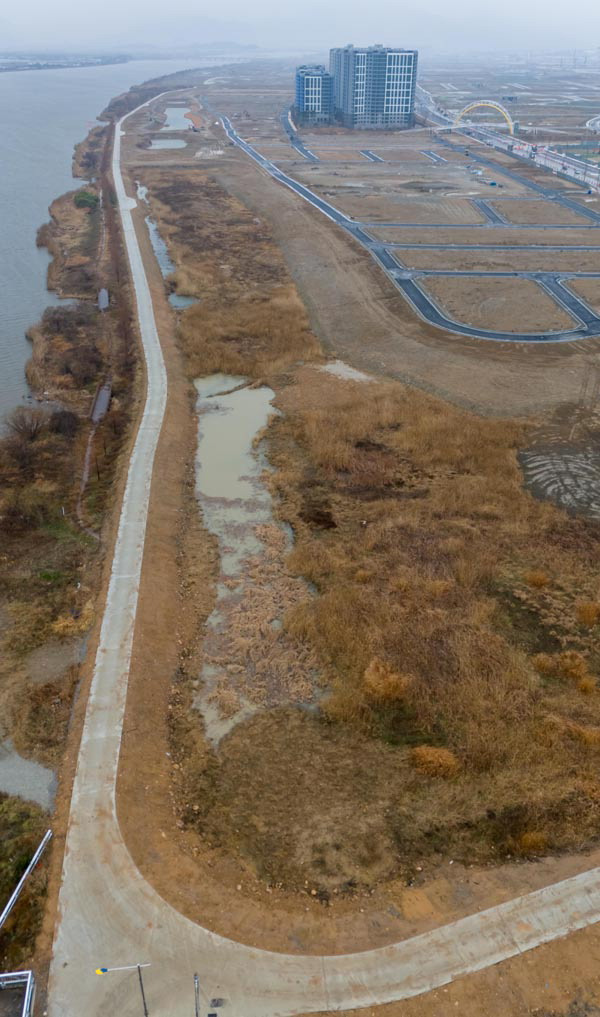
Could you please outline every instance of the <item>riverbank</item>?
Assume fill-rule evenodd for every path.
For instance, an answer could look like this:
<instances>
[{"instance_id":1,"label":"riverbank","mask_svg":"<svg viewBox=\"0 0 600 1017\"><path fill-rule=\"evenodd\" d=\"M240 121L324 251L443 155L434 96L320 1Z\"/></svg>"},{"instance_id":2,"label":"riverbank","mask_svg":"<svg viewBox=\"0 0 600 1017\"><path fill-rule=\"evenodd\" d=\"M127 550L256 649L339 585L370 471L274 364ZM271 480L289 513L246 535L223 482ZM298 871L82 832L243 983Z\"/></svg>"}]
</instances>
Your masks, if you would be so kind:
<instances>
[{"instance_id":1,"label":"riverbank","mask_svg":"<svg viewBox=\"0 0 600 1017\"><path fill-rule=\"evenodd\" d=\"M105 129L76 150L80 167L97 163L97 182L59 197L51 206L51 222L40 228L38 242L48 247L52 256L48 272L48 288L67 300L46 310L40 322L29 331L33 349L26 373L36 402L10 413L0 447L3 576L0 591L3 654L0 675L0 711L6 760L0 771L1 815L12 835L0 837L0 867L7 885L14 885L37 833L53 823L49 817L68 739L74 735L73 708L80 689L80 668L94 615L95 592L102 567L104 548L103 526L112 506L121 448L127 438L134 387L135 351L120 244L111 198L111 185L102 164L106 145L110 151L110 132ZM42 868L0 936L0 965L8 968L29 963L42 918L50 851ZM89 416L96 389L110 378L112 398L103 417L92 426ZM100 312L97 293L103 286L110 294L109 308ZM85 488L82 482L85 459L91 466ZM13 797L37 798L44 809ZM39 785L45 778L52 789L48 797ZM4 860L7 851L13 863L7 867Z\"/></svg>"}]
</instances>

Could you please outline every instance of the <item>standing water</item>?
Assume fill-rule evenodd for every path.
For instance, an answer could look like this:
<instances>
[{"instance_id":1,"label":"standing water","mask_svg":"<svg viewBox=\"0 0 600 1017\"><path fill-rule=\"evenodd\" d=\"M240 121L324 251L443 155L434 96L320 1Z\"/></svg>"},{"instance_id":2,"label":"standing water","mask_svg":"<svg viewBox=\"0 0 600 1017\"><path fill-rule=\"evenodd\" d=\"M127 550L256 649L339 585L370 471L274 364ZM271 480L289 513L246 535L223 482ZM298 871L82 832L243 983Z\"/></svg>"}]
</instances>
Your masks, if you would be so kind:
<instances>
[{"instance_id":1,"label":"standing water","mask_svg":"<svg viewBox=\"0 0 600 1017\"><path fill-rule=\"evenodd\" d=\"M202 687L195 704L203 714L208 738L215 744L238 723L261 708L308 703L314 699L318 668L310 650L284 633L281 622L284 611L308 596L306 583L287 574L285 559L290 546L290 530L273 519L272 500L265 479L269 469L259 438L274 411L271 405L274 394L266 385L256 388L245 387L243 378L218 374L197 381L199 424L196 481L196 490L206 528L219 539L220 561L216 605L206 625Z\"/></svg>"},{"instance_id":2,"label":"standing water","mask_svg":"<svg viewBox=\"0 0 600 1017\"><path fill-rule=\"evenodd\" d=\"M161 129L164 131L172 131L187 130L191 128L191 120L185 115L190 112L189 106L173 106L167 107L165 111L167 119L165 124Z\"/></svg>"},{"instance_id":3,"label":"standing water","mask_svg":"<svg viewBox=\"0 0 600 1017\"><path fill-rule=\"evenodd\" d=\"M198 65L198 60L135 60L124 64L93 67L0 73L0 122L2 126L2 171L0 175L0 272L0 419L29 394L24 376L24 365L30 354L30 347L25 337L26 330L36 323L47 305L56 301L46 289L47 252L36 247L36 231L48 218L48 207L53 200L66 191L81 185L82 181L74 181L70 172L74 145L83 139L111 98L144 81ZM225 56L201 61L204 66L213 66L231 58Z\"/></svg>"}]
</instances>

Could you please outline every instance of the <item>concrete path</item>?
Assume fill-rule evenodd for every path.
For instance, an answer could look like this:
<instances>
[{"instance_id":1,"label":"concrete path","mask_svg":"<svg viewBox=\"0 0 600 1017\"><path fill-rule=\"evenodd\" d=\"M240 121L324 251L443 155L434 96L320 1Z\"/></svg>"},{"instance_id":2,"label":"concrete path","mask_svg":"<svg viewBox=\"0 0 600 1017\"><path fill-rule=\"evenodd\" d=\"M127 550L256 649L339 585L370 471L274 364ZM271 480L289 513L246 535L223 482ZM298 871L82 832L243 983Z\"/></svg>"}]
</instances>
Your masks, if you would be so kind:
<instances>
[{"instance_id":1,"label":"concrete path","mask_svg":"<svg viewBox=\"0 0 600 1017\"><path fill-rule=\"evenodd\" d=\"M131 217L134 200L126 195L120 169L120 133L127 116L116 127L113 173L134 286L148 381L145 406L130 465L73 792L49 984L48 1017L98 1017L115 1014L131 1015L142 1011L137 972L120 970L98 977L96 967L116 968L148 962L143 974L150 1017L191 1017L194 1011L193 973L199 973L203 993L201 1014L209 1012L209 997L223 997L222 1017L283 1017L299 1013L361 1007L414 996L600 920L600 873L597 869L390 947L351 955L320 957L291 956L253 949L216 935L184 918L162 899L141 876L124 845L116 817L115 788L153 466L166 403L167 381L147 280Z\"/></svg>"}]
</instances>

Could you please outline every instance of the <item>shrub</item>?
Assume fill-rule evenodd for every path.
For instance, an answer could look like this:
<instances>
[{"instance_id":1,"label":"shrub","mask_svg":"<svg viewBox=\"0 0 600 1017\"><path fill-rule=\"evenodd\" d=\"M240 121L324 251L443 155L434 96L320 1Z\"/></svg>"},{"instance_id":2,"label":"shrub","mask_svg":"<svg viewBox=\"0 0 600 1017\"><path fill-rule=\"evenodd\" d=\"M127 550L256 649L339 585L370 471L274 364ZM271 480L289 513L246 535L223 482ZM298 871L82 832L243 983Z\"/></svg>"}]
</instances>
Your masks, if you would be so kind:
<instances>
[{"instance_id":1,"label":"shrub","mask_svg":"<svg viewBox=\"0 0 600 1017\"><path fill-rule=\"evenodd\" d=\"M82 208L94 210L99 206L99 198L97 194L86 190L80 190L75 193L73 201L77 208Z\"/></svg>"},{"instance_id":2,"label":"shrub","mask_svg":"<svg viewBox=\"0 0 600 1017\"><path fill-rule=\"evenodd\" d=\"M589 675L581 678L577 684L577 687L579 691L586 695L591 694L597 690L597 684L596 679Z\"/></svg>"},{"instance_id":3,"label":"shrub","mask_svg":"<svg viewBox=\"0 0 600 1017\"><path fill-rule=\"evenodd\" d=\"M51 514L47 491L31 486L18 490L13 490L8 492L2 505L1 512L2 525L7 532L19 532L34 527L40 526L50 518Z\"/></svg>"},{"instance_id":4,"label":"shrub","mask_svg":"<svg viewBox=\"0 0 600 1017\"><path fill-rule=\"evenodd\" d=\"M558 655L558 671L560 676L577 683L583 679L589 676L587 663L582 654L577 651L571 650L562 653Z\"/></svg>"},{"instance_id":5,"label":"shrub","mask_svg":"<svg viewBox=\"0 0 600 1017\"><path fill-rule=\"evenodd\" d=\"M557 670L556 659L549 654L543 653L538 653L532 657L532 663L536 671L543 676L550 676L555 675Z\"/></svg>"},{"instance_id":6,"label":"shrub","mask_svg":"<svg viewBox=\"0 0 600 1017\"><path fill-rule=\"evenodd\" d=\"M569 650L553 655L543 653L535 655L532 659L533 666L540 675L564 679L577 684L581 691L591 691L595 686L595 682L589 671L586 659L579 651ZM592 688L583 688L588 681L592 681Z\"/></svg>"},{"instance_id":7,"label":"shrub","mask_svg":"<svg viewBox=\"0 0 600 1017\"><path fill-rule=\"evenodd\" d=\"M376 702L393 702L403 699L413 680L412 676L399 674L383 661L378 658L374 658L365 670L363 677L365 691L369 699Z\"/></svg>"},{"instance_id":8,"label":"shrub","mask_svg":"<svg viewBox=\"0 0 600 1017\"><path fill-rule=\"evenodd\" d=\"M534 588L539 589L546 587L550 582L550 577L545 572L537 570L533 570L524 574L523 578L526 584Z\"/></svg>"},{"instance_id":9,"label":"shrub","mask_svg":"<svg viewBox=\"0 0 600 1017\"><path fill-rule=\"evenodd\" d=\"M548 836L543 831L526 831L519 836L516 843L516 847L519 853L527 857L536 856L543 854L548 850L549 844Z\"/></svg>"},{"instance_id":10,"label":"shrub","mask_svg":"<svg viewBox=\"0 0 600 1017\"><path fill-rule=\"evenodd\" d=\"M3 457L6 463L10 463L14 469L18 470L21 482L32 476L37 455L37 449L32 442L16 434L14 434L3 440L2 445Z\"/></svg>"},{"instance_id":11,"label":"shrub","mask_svg":"<svg viewBox=\"0 0 600 1017\"><path fill-rule=\"evenodd\" d=\"M573 722L566 722L566 731L577 740L581 742L586 746L596 748L600 747L600 727L588 725L577 724Z\"/></svg>"},{"instance_id":12,"label":"shrub","mask_svg":"<svg viewBox=\"0 0 600 1017\"><path fill-rule=\"evenodd\" d=\"M591 627L597 624L600 620L600 602L581 602L576 605L576 616L580 624L587 627Z\"/></svg>"},{"instance_id":13,"label":"shrub","mask_svg":"<svg viewBox=\"0 0 600 1017\"><path fill-rule=\"evenodd\" d=\"M63 372L71 376L78 387L83 387L95 379L102 364L102 358L98 350L92 344L82 344L74 347L71 352L66 355L63 361Z\"/></svg>"},{"instance_id":14,"label":"shrub","mask_svg":"<svg viewBox=\"0 0 600 1017\"><path fill-rule=\"evenodd\" d=\"M448 778L456 776L460 769L460 762L454 753L448 749L425 745L414 748L411 752L410 758L413 765L418 772L427 776L435 777Z\"/></svg>"},{"instance_id":15,"label":"shrub","mask_svg":"<svg viewBox=\"0 0 600 1017\"><path fill-rule=\"evenodd\" d=\"M49 428L52 433L60 435L64 437L72 437L76 434L79 424L79 417L73 412L66 409L61 409L53 412L49 419Z\"/></svg>"},{"instance_id":16,"label":"shrub","mask_svg":"<svg viewBox=\"0 0 600 1017\"><path fill-rule=\"evenodd\" d=\"M41 330L46 335L62 335L68 342L73 342L79 337L81 330L89 326L95 318L96 310L83 302L79 302L75 304L51 306L46 309L42 317Z\"/></svg>"}]
</instances>

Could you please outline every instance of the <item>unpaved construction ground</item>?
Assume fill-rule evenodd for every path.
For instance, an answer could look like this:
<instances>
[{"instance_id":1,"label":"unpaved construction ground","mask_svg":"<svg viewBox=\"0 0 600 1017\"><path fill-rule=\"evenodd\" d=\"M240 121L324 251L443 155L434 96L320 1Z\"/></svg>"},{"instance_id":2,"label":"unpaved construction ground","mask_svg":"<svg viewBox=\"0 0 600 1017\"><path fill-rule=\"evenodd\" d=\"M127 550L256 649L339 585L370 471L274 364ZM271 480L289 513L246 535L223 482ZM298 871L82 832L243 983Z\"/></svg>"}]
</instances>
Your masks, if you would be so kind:
<instances>
[{"instance_id":1,"label":"unpaved construction ground","mask_svg":"<svg viewBox=\"0 0 600 1017\"><path fill-rule=\"evenodd\" d=\"M583 218L575 212L556 203L550 203L546 201L528 200L514 201L509 198L500 201L492 201L491 205L510 222L516 225L526 224L571 225L575 227L582 224Z\"/></svg>"},{"instance_id":2,"label":"unpaved construction ground","mask_svg":"<svg viewBox=\"0 0 600 1017\"><path fill-rule=\"evenodd\" d=\"M507 229L490 225L482 228L468 229L459 227L450 229L434 229L425 227L414 230L400 225L388 226L374 225L367 230L371 235L382 240L402 243L447 244L491 244L500 246L509 245L521 245L525 247L531 245L563 247L567 252L570 245L597 246L600 233L593 228L576 228L565 230L553 229L549 227L542 229L533 228L526 230L517 228ZM443 252L437 267L443 268L445 264Z\"/></svg>"},{"instance_id":3,"label":"unpaved construction ground","mask_svg":"<svg viewBox=\"0 0 600 1017\"><path fill-rule=\"evenodd\" d=\"M497 330L513 330L517 332L532 332L575 327L573 319L556 305L555 301L534 282L530 280L477 277L427 276L418 281L453 318L475 326L488 326L492 320ZM520 309L515 312L515 305Z\"/></svg>"},{"instance_id":4,"label":"unpaved construction ground","mask_svg":"<svg viewBox=\"0 0 600 1017\"><path fill-rule=\"evenodd\" d=\"M483 250L444 250L444 265L448 270L489 271L514 271L541 272L545 271L572 272L591 272L600 274L600 248L595 251L536 250L532 251L481 249ZM394 254L402 264L414 269L439 269L440 251L413 248L395 250ZM600 284L600 278L595 284Z\"/></svg>"},{"instance_id":5,"label":"unpaved construction ground","mask_svg":"<svg viewBox=\"0 0 600 1017\"><path fill-rule=\"evenodd\" d=\"M592 306L598 308L600 305L600 280L596 279L579 279L570 281L569 285L587 301Z\"/></svg>"}]
</instances>

